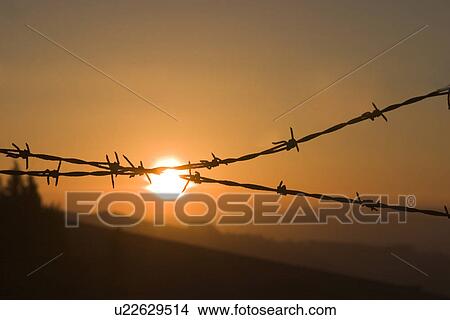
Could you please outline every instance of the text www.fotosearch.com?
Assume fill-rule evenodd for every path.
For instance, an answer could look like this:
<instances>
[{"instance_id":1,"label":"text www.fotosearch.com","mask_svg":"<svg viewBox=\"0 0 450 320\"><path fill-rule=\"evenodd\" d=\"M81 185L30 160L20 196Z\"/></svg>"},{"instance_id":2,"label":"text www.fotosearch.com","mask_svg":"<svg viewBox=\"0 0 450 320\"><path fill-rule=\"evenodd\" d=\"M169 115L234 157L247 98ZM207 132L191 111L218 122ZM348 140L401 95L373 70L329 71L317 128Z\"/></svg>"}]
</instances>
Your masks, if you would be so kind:
<instances>
[{"instance_id":1,"label":"text www.fotosearch.com","mask_svg":"<svg viewBox=\"0 0 450 320\"><path fill-rule=\"evenodd\" d=\"M302 316L315 315L319 316L323 315L332 316L336 315L336 307L324 306L319 306L303 307L297 304L290 306L256 306L235 304L234 307L224 306L216 306L198 307L198 314L201 315L244 316L261 316L268 315L291 316Z\"/></svg>"}]
</instances>

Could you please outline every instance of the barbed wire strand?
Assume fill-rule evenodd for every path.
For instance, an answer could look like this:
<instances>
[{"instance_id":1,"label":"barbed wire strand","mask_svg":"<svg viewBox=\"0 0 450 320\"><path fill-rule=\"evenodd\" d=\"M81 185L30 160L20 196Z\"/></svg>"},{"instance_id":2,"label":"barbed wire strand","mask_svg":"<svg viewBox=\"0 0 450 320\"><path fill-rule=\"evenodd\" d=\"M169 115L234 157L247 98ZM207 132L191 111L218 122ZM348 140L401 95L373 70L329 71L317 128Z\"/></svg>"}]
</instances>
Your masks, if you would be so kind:
<instances>
[{"instance_id":1,"label":"barbed wire strand","mask_svg":"<svg viewBox=\"0 0 450 320\"><path fill-rule=\"evenodd\" d=\"M203 183L210 183L242 188L260 191L275 192L281 195L288 195L299 196L335 202L361 205L372 210L385 209L390 209L402 212L420 213L428 215L446 217L450 219L450 215L446 206L444 206L444 212L434 210L413 208L414 207L388 205L378 201L373 203L371 200L362 200L357 192L355 199L339 196L335 196L317 193L313 193L297 190L287 189L282 180L276 188L255 184L247 183L243 183L227 180L219 180L200 176L186 175L180 175L180 177L188 181L191 181L198 184Z\"/></svg>"},{"instance_id":2,"label":"barbed wire strand","mask_svg":"<svg viewBox=\"0 0 450 320\"><path fill-rule=\"evenodd\" d=\"M287 189L282 180L276 188L262 185L247 183L241 183L236 181L215 179L201 176L199 172L191 173L179 177L187 181L184 191L190 182L197 184L207 183L210 184L218 184L233 187L238 187L253 190L277 193L284 196L286 195L299 196L335 202L360 205L368 208L372 210L389 209L400 212L421 213L427 215L446 217L450 219L450 215L446 206L443 212L429 209L420 209L412 207L388 205L379 201L375 202L371 200L362 200L357 191L355 199L339 196L316 193L312 193L300 190ZM112 173L106 170L100 171L93 171L89 172L83 171L59 172L60 165L57 170L33 171L11 170L0 170L0 174L19 176L26 176L43 177L47 178L47 183L50 184L50 178L54 178L57 187L59 177L75 177L98 176L107 176ZM117 176L129 176L131 173L123 172L118 172Z\"/></svg>"},{"instance_id":3,"label":"barbed wire strand","mask_svg":"<svg viewBox=\"0 0 450 320\"><path fill-rule=\"evenodd\" d=\"M447 95L447 102L450 111L450 87L444 87L444 88L436 90L427 94L410 98L402 102L390 105L380 110L375 103L371 103L374 109L347 121L335 125L324 130L307 135L299 139L295 139L293 129L290 128L291 136L289 140L285 140L273 142L274 146L270 148L257 152L251 153L236 157L231 157L222 159L216 156L212 152L212 160L201 160L196 163L185 164L177 166L165 166L150 168L140 168L141 172L143 170L147 173L158 174L168 169L177 170L200 169L204 168L211 169L220 165L228 165L233 163L246 161L254 159L258 157L295 149L299 152L299 145L320 137L337 131L349 126L368 120L374 121L376 118L381 117L386 121L388 121L385 114L406 106L416 103L429 98ZM0 154L4 154L8 157L25 159L28 167L28 158L34 158L51 161L60 161L78 165L85 165L103 169L111 168L109 160L105 162L97 161L90 161L74 158L69 158L45 154L36 154L31 152L27 143L25 149L21 150L17 145L13 144L14 149L0 149ZM116 169L124 171L134 170L132 167L121 166L118 158L116 156Z\"/></svg>"}]
</instances>

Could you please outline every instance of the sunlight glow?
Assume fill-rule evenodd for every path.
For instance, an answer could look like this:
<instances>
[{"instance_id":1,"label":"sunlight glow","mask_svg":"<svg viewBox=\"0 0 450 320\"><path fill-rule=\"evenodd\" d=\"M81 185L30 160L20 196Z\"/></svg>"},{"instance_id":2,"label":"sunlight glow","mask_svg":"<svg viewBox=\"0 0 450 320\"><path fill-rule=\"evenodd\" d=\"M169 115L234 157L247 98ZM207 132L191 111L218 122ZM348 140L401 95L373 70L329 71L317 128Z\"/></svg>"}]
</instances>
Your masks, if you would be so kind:
<instances>
[{"instance_id":1,"label":"sunlight glow","mask_svg":"<svg viewBox=\"0 0 450 320\"><path fill-rule=\"evenodd\" d=\"M189 173L187 171L167 170L160 174L161 175L151 174L150 176L152 183L147 186L146 185L146 189L153 193L164 194L180 194L182 191L186 183L186 181L180 178L179 175L185 174ZM175 158L165 158L156 162L154 166L156 167L165 166L177 166L183 164ZM187 189L191 187L188 185Z\"/></svg>"}]
</instances>

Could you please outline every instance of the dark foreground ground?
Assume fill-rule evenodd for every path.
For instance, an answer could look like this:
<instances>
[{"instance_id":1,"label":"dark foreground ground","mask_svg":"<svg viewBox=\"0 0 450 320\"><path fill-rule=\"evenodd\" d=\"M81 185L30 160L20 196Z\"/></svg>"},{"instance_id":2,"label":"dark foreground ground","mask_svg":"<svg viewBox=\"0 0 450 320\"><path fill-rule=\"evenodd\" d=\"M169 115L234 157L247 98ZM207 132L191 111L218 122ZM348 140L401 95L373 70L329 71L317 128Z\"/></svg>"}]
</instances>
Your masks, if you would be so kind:
<instances>
[{"instance_id":1,"label":"dark foreground ground","mask_svg":"<svg viewBox=\"0 0 450 320\"><path fill-rule=\"evenodd\" d=\"M92 298L115 299L371 299L418 299L439 298L414 287L397 286L254 258L126 233L117 229L109 229L86 225L78 229L64 229L61 214L47 209L30 214L29 209L8 209L8 213L1 211L1 223L0 298L17 298L88 299ZM60 257L38 270L42 265L61 253Z\"/></svg>"}]
</instances>

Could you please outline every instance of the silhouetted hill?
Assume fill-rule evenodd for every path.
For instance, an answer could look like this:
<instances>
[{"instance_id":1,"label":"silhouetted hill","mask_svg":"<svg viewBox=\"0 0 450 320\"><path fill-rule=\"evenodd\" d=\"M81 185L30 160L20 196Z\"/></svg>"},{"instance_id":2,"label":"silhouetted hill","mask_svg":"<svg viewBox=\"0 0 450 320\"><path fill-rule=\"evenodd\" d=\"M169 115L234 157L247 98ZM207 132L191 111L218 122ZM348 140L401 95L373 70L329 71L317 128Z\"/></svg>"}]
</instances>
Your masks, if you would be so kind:
<instances>
[{"instance_id":1,"label":"silhouetted hill","mask_svg":"<svg viewBox=\"0 0 450 320\"><path fill-rule=\"evenodd\" d=\"M433 298L417 288L396 286L304 268L202 248L130 234L122 231L84 225L77 229L66 229L51 236L56 230L62 230L62 220L55 219L35 231L41 236L28 243L27 249L12 246L15 237L25 236L9 234L10 246L9 255L4 255L1 263L2 277L1 298L44 298L67 299L73 298L156 299L231 299L236 298L263 299L365 299L369 298L400 299ZM29 276L26 275L61 252L62 256ZM42 213L40 218L45 219L48 213Z\"/></svg>"},{"instance_id":2,"label":"silhouetted hill","mask_svg":"<svg viewBox=\"0 0 450 320\"><path fill-rule=\"evenodd\" d=\"M450 276L447 271L447 267L450 263L450 256L438 252L417 250L414 246L394 244L389 246L369 245L355 242L297 241L279 241L262 236L263 232L256 234L250 234L236 228L240 233L224 232L213 226L208 226L183 228L167 226L163 228L154 227L151 223L141 223L135 227L126 231L131 231L143 235L155 237L167 240L172 240L193 245L274 261L327 272L335 273L387 283L404 286L414 286L419 287L426 291L445 296L450 296L450 289L448 285L450 281ZM399 255L427 273L428 277L393 256L392 253ZM99 220L92 216L90 220ZM298 228L298 232L302 232L302 228Z\"/></svg>"}]
</instances>

